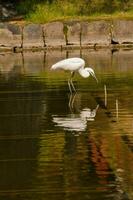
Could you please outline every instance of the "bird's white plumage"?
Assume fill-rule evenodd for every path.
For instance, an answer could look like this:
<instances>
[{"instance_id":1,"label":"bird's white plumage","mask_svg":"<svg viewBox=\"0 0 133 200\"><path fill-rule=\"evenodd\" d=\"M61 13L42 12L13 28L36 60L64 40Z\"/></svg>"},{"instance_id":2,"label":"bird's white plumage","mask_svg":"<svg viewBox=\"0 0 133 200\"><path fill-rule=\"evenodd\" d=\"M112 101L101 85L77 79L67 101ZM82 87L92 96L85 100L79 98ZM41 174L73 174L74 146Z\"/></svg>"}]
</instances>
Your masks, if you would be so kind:
<instances>
[{"instance_id":1,"label":"bird's white plumage","mask_svg":"<svg viewBox=\"0 0 133 200\"><path fill-rule=\"evenodd\" d=\"M80 68L84 68L85 64L85 61L83 59L79 58L67 58L69 59L65 59L56 63L57 64L52 65L51 69L61 69L73 71L79 70Z\"/></svg>"},{"instance_id":2,"label":"bird's white plumage","mask_svg":"<svg viewBox=\"0 0 133 200\"><path fill-rule=\"evenodd\" d=\"M89 108L85 108L79 113L81 114L72 114L65 116L53 116L53 122L56 123L56 126L61 127L65 130L78 131L85 131L87 126L87 121L94 121L95 119L96 113L98 109L99 105L98 104L96 108L92 110Z\"/></svg>"},{"instance_id":3,"label":"bird's white plumage","mask_svg":"<svg viewBox=\"0 0 133 200\"><path fill-rule=\"evenodd\" d=\"M73 84L72 79L74 75L74 72L77 71L78 71L80 75L84 78L86 78L90 76L90 74L95 78L97 82L98 82L93 69L91 68L84 68L85 66L85 62L82 58L78 58L74 57L76 58L71 58L65 59L56 63L57 64L52 65L51 69L53 70L60 69L67 70L71 71L71 76L69 80L68 79L68 84L70 92L71 92L71 94L73 89L76 93L76 90Z\"/></svg>"}]
</instances>

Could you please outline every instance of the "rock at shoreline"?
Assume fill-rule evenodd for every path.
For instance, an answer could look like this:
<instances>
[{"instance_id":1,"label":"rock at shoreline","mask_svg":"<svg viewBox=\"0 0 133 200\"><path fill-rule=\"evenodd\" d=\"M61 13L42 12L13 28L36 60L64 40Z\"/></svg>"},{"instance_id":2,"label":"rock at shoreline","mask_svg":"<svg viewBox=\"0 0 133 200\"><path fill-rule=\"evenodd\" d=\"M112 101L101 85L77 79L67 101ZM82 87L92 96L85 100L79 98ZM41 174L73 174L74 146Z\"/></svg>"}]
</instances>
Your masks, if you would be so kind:
<instances>
[{"instance_id":1,"label":"rock at shoreline","mask_svg":"<svg viewBox=\"0 0 133 200\"><path fill-rule=\"evenodd\" d=\"M41 25L37 24L30 24L25 26L24 25L23 32L23 48L36 48L34 47L42 48L44 47L44 43L43 38L42 29Z\"/></svg>"},{"instance_id":2,"label":"rock at shoreline","mask_svg":"<svg viewBox=\"0 0 133 200\"><path fill-rule=\"evenodd\" d=\"M110 25L108 21L107 21L99 20L101 21L85 22L81 22L81 28L82 32L81 41L82 45L88 44L89 45L96 44L105 45L109 45L110 43L110 31L109 29Z\"/></svg>"},{"instance_id":3,"label":"rock at shoreline","mask_svg":"<svg viewBox=\"0 0 133 200\"><path fill-rule=\"evenodd\" d=\"M114 47L118 46L118 47L122 46L133 47L133 20L116 20L110 21L101 20L97 21L87 21L77 22L73 21L65 22L53 22L41 25L42 24L36 24L20 25L12 23L0 23L0 51L9 49L15 52L19 52L23 50L40 50L46 48L53 48L64 49L78 47L92 48L99 47L108 47L112 45Z\"/></svg>"},{"instance_id":4,"label":"rock at shoreline","mask_svg":"<svg viewBox=\"0 0 133 200\"><path fill-rule=\"evenodd\" d=\"M113 34L114 36L120 44L133 44L133 20L114 20L113 23Z\"/></svg>"},{"instance_id":5,"label":"rock at shoreline","mask_svg":"<svg viewBox=\"0 0 133 200\"><path fill-rule=\"evenodd\" d=\"M72 21L74 22L67 22L63 25L65 26L67 31L66 30L67 40L67 44L70 45L79 45L80 47L81 43L81 29L80 22L76 22Z\"/></svg>"},{"instance_id":6,"label":"rock at shoreline","mask_svg":"<svg viewBox=\"0 0 133 200\"><path fill-rule=\"evenodd\" d=\"M15 25L7 23L0 23L0 46L3 47L10 47L12 48L16 46L19 47L21 47L21 42L22 44L21 37L21 27L19 25Z\"/></svg>"},{"instance_id":7,"label":"rock at shoreline","mask_svg":"<svg viewBox=\"0 0 133 200\"><path fill-rule=\"evenodd\" d=\"M53 23L44 24L43 27L43 31L44 35L42 36L44 36L45 46L54 46L65 45L65 37L63 31L63 23L59 22L51 22Z\"/></svg>"}]
</instances>

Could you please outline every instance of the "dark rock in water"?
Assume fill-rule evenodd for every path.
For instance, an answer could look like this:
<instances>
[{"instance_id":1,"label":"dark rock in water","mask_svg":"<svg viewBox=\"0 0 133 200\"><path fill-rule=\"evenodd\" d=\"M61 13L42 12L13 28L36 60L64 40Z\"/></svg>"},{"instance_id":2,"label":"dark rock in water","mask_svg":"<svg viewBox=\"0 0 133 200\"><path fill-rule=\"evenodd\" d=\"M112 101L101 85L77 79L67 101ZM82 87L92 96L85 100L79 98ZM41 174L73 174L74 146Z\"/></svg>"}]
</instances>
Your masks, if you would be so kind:
<instances>
[{"instance_id":1,"label":"dark rock in water","mask_svg":"<svg viewBox=\"0 0 133 200\"><path fill-rule=\"evenodd\" d=\"M119 42L113 39L111 39L111 44L119 44Z\"/></svg>"}]
</instances>

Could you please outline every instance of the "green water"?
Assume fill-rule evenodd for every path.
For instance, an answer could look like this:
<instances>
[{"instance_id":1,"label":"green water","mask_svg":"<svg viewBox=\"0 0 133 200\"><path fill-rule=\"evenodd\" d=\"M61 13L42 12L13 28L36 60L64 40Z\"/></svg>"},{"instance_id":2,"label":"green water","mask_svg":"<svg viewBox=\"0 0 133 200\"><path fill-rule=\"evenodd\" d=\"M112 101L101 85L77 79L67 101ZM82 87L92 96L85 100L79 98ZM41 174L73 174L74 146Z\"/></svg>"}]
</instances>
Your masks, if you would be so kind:
<instances>
[{"instance_id":1,"label":"green water","mask_svg":"<svg viewBox=\"0 0 133 200\"><path fill-rule=\"evenodd\" d=\"M71 200L75 199L80 200L124 200L133 199L133 95L132 89L133 85L133 51L122 50L114 52L107 50L92 51L88 50L63 51L63 52L50 50L46 52L15 54L0 54L0 155L0 199L27 200ZM99 81L98 85L93 78L84 79L77 74L74 79L74 83L77 90L76 95L70 95L67 83L68 73L61 71L50 71L51 65L60 60L67 57L74 57L76 56L84 58L88 66L89 65L94 69Z\"/></svg>"}]
</instances>

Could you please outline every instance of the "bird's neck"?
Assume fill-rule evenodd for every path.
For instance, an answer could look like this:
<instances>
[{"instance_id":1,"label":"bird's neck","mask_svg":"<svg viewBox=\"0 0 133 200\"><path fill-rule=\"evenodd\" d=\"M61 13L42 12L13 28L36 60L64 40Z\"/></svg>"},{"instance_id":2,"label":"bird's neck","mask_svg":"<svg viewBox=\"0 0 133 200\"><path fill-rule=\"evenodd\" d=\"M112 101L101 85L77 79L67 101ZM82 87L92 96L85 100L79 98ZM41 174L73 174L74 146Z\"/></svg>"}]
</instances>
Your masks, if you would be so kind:
<instances>
[{"instance_id":1,"label":"bird's neck","mask_svg":"<svg viewBox=\"0 0 133 200\"><path fill-rule=\"evenodd\" d=\"M84 68L82 68L78 70L79 74L83 77L86 78L90 76L90 73Z\"/></svg>"}]
</instances>

